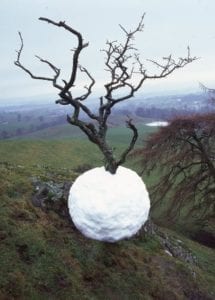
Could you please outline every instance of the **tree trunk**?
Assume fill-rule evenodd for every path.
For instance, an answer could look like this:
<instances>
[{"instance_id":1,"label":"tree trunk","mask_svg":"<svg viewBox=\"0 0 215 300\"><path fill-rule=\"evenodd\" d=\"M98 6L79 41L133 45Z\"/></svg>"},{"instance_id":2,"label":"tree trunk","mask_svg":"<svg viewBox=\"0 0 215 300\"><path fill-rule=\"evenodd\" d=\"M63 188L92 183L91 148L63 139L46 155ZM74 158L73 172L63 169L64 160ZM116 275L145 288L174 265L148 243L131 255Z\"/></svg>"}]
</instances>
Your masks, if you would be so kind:
<instances>
[{"instance_id":1,"label":"tree trunk","mask_svg":"<svg viewBox=\"0 0 215 300\"><path fill-rule=\"evenodd\" d=\"M108 170L111 174L115 174L117 170L118 166L116 159L114 156L113 151L105 142L104 140L103 142L98 144L99 147L104 156L104 165L107 172Z\"/></svg>"}]
</instances>

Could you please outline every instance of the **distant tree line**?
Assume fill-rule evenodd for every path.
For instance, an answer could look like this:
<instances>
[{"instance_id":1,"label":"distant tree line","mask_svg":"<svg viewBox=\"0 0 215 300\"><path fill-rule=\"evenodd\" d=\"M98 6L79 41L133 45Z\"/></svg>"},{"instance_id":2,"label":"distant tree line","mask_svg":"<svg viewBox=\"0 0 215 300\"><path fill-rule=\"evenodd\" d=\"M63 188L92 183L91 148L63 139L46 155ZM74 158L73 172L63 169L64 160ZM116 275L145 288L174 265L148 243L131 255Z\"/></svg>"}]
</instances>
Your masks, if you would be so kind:
<instances>
[{"instance_id":1,"label":"distant tree line","mask_svg":"<svg viewBox=\"0 0 215 300\"><path fill-rule=\"evenodd\" d=\"M172 107L173 108L165 108L151 107L145 108L147 107L138 107L135 111L135 113L136 115L141 117L157 119L168 120L172 119L179 116L187 116L191 115L196 114L196 109L190 109L189 107L181 108L177 109ZM201 113L203 113L205 114L209 112L210 111L208 106L206 106L201 108Z\"/></svg>"}]
</instances>

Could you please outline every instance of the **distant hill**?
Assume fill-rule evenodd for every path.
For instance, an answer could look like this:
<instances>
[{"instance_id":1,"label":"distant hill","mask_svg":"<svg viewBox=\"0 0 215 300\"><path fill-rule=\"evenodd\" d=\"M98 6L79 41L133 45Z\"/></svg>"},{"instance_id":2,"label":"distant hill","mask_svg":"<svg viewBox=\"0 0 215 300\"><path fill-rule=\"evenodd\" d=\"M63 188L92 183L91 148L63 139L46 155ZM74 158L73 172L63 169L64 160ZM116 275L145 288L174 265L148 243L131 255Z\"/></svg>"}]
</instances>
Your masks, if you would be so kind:
<instances>
[{"instance_id":1,"label":"distant hill","mask_svg":"<svg viewBox=\"0 0 215 300\"><path fill-rule=\"evenodd\" d=\"M69 125L66 120L67 114L71 114L71 108L58 105L49 105L44 105L12 107L3 107L0 111L0 139L45 139L82 138L84 137L83 133L77 127ZM110 117L108 123L110 128L121 127L125 127L125 122L128 118L128 115L131 117L136 124L143 125L151 121L151 118L144 118L131 112L126 113L118 111L114 111ZM145 128L146 132L151 130Z\"/></svg>"},{"instance_id":2,"label":"distant hill","mask_svg":"<svg viewBox=\"0 0 215 300\"><path fill-rule=\"evenodd\" d=\"M13 105L9 102L3 106L4 102L0 103L0 139L17 138L65 138L83 136L78 129L70 126L70 130L66 124L66 115L72 113L72 108L69 106L63 106L52 103L43 102L40 98L37 104L35 101L19 104L18 99L17 100L17 104ZM142 97L134 98L118 105L113 110L109 120L109 127L123 127L128 116L131 117L136 124L145 124L154 121L168 120L178 115L194 114L199 112L203 113L211 110L212 108L205 94L188 94L184 95L177 95L146 97ZM98 101L93 100L88 102L92 110L96 111L98 105ZM86 118L83 114L81 118L85 119Z\"/></svg>"}]
</instances>

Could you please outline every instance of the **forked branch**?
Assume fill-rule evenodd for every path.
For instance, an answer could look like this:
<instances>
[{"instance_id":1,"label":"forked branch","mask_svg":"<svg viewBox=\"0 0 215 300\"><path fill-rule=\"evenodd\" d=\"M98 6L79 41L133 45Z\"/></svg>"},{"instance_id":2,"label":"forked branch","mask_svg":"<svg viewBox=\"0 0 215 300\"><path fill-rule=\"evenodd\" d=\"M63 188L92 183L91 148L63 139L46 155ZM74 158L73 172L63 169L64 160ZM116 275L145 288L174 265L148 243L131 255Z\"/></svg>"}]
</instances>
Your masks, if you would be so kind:
<instances>
[{"instance_id":1,"label":"forked branch","mask_svg":"<svg viewBox=\"0 0 215 300\"><path fill-rule=\"evenodd\" d=\"M78 127L86 134L90 141L96 144L104 155L106 170L114 174L119 166L125 162L128 154L133 149L138 137L137 129L130 118L126 122L127 127L131 130L133 134L130 142L127 148L121 155L119 159L115 158L112 147L109 146L106 140L106 136L108 128L108 119L112 112L113 106L120 102L133 97L136 92L141 88L145 80L163 78L169 75L177 69L182 68L196 59L196 57L191 57L189 47L188 53L186 58L180 58L176 61L170 56L163 58L163 63L159 63L155 61L151 60L152 63L157 66L159 70L158 74L150 75L147 72L133 43L136 33L143 31L144 25L144 14L134 30L127 31L122 25L119 25L125 36L125 40L122 44L117 41L107 41L107 49L103 50L106 56L105 61L106 70L110 75L110 80L104 85L105 89L105 95L101 97L98 112L94 113L84 102L91 94L95 84L95 80L89 71L79 63L80 56L82 52L89 44L85 42L80 32L74 29L62 21L56 22L50 19L42 17L38 19L56 27L60 27L77 39L77 46L72 52L72 59L71 70L69 78L60 80L61 70L51 62L38 56L39 61L47 65L53 73L51 77L43 76L38 76L34 74L21 62L21 58L24 46L23 38L20 32L19 33L21 44L17 54L15 65L31 76L31 78L39 80L50 81L54 87L59 90L59 99L55 102L62 105L71 105L73 109L71 116L67 116L67 120L70 124ZM84 87L85 92L78 96L74 96L73 89L77 79L78 72L85 74L88 82ZM80 112L84 113L87 118L81 119Z\"/></svg>"},{"instance_id":2,"label":"forked branch","mask_svg":"<svg viewBox=\"0 0 215 300\"><path fill-rule=\"evenodd\" d=\"M17 58L15 62L14 62L16 66L20 68L31 76L32 79L44 80L48 81L52 81L54 86L56 87L54 84L58 77L59 77L60 73L60 69L59 69L52 64L48 61L41 58L37 56L35 57L39 58L40 61L49 65L55 73L55 76L51 77L37 76L35 75L21 63L21 56L24 46L23 38L21 32L18 32L20 39L21 43L20 48L17 52Z\"/></svg>"}]
</instances>

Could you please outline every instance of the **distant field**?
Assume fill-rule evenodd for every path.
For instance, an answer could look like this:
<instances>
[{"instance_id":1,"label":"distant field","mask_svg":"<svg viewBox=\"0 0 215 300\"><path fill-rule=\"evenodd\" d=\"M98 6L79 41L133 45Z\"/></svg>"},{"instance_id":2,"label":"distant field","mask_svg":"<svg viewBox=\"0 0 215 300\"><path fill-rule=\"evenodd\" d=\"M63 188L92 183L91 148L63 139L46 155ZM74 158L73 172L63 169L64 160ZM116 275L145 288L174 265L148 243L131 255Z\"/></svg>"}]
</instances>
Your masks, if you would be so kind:
<instances>
[{"instance_id":1,"label":"distant field","mask_svg":"<svg viewBox=\"0 0 215 300\"><path fill-rule=\"evenodd\" d=\"M64 123L66 124L53 126L47 128L36 131L31 133L16 137L16 139L55 139L59 140L66 139L86 139L87 141L87 137L80 130L80 129L74 126L68 125L70 124ZM127 143L129 140L130 135L131 137L131 132L124 124L122 125L110 128L108 134L108 138L114 143ZM144 138L149 134L155 131L157 129L144 125L144 123L140 123L136 124L137 128L138 128L139 136L138 142L140 143L142 138ZM147 122L147 118L145 122Z\"/></svg>"},{"instance_id":2,"label":"distant field","mask_svg":"<svg viewBox=\"0 0 215 300\"><path fill-rule=\"evenodd\" d=\"M42 130L39 132L23 137L23 139L3 140L1 141L0 154L0 161L7 161L13 163L24 165L28 165L41 164L56 167L70 167L72 168L87 163L94 166L103 164L103 160L102 155L99 151L96 146L89 142L87 138L78 130L74 132L74 127L67 125L62 125ZM116 155L123 151L129 143L131 135L130 131L125 127L119 127L115 128L111 128L108 137L109 142L114 148L116 152ZM137 144L138 147L142 144L142 140L151 132L156 129L142 125L138 126L139 132L139 138Z\"/></svg>"},{"instance_id":3,"label":"distant field","mask_svg":"<svg viewBox=\"0 0 215 300\"><path fill-rule=\"evenodd\" d=\"M66 139L77 139L75 138L81 139L85 137L83 133L80 130L80 129L74 126L71 126L65 122L65 125L59 125L53 126L43 129L27 134L23 135L22 135L11 139L32 140L32 139L36 140L40 140L55 139L59 140Z\"/></svg>"},{"instance_id":4,"label":"distant field","mask_svg":"<svg viewBox=\"0 0 215 300\"><path fill-rule=\"evenodd\" d=\"M66 120L66 115L71 112L61 107L52 106L44 107L38 107L32 107L28 108L24 107L20 109L15 108L7 109L0 108L0 140L11 139L56 139L79 138L83 138L83 133L77 127L69 125ZM109 119L109 126L113 128L120 127L125 127L125 121L127 118L125 114L118 112L111 115ZM130 115L133 119L135 124L140 124L143 126L147 123L154 120L150 118L141 117L131 113Z\"/></svg>"}]
</instances>

